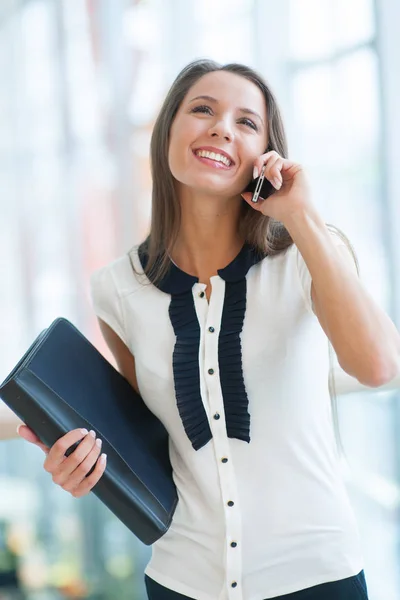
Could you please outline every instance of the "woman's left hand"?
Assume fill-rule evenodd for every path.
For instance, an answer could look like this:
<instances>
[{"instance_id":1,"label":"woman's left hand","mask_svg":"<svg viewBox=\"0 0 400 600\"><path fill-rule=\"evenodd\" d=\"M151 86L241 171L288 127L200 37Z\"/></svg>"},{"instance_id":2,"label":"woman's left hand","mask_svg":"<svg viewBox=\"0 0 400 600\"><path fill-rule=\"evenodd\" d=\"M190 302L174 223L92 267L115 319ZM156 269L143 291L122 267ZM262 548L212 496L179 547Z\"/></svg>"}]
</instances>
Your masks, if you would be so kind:
<instances>
[{"instance_id":1,"label":"woman's left hand","mask_svg":"<svg viewBox=\"0 0 400 600\"><path fill-rule=\"evenodd\" d=\"M283 223L285 225L296 213L315 210L311 202L309 186L302 166L287 159L282 158L276 151L271 151L258 158L254 166L257 168L259 175L264 164L266 165L265 172L265 176L274 186L276 190L266 199L261 199L256 203L250 202L253 195L250 191L242 194L243 199L253 208L263 214Z\"/></svg>"}]
</instances>

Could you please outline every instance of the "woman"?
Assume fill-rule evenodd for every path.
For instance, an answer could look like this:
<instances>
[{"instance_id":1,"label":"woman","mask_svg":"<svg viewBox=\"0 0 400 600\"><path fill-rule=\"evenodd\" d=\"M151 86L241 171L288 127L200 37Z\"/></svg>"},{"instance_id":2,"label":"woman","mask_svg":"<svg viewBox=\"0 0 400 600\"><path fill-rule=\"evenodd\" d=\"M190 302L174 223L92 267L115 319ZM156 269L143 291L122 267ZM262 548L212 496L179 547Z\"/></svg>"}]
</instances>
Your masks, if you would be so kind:
<instances>
[{"instance_id":1,"label":"woman","mask_svg":"<svg viewBox=\"0 0 400 600\"><path fill-rule=\"evenodd\" d=\"M367 594L358 531L341 476L334 435L328 385L328 336L344 370L368 386L379 386L395 376L400 342L396 328L360 285L352 257L338 232L327 227L313 204L302 167L288 159L284 129L277 104L269 88L259 75L243 65L220 66L210 60L192 62L180 73L168 93L154 127L151 148L153 203L150 236L139 246L91 275L93 302L105 338L121 372L165 425L170 435L170 454L179 500L170 530L153 546L153 556L145 572L149 600L197 599L264 600L271 597L297 600L366 600ZM65 459L64 450L81 438L81 430L70 431L46 452L45 468L56 483L77 497L87 494L103 474L107 462L99 460L92 476L84 477L102 452L90 432L72 455ZM263 167L275 191L268 198L252 204L251 193L242 193L253 176L257 177ZM19 433L30 441L41 442L23 425Z\"/></svg>"}]
</instances>

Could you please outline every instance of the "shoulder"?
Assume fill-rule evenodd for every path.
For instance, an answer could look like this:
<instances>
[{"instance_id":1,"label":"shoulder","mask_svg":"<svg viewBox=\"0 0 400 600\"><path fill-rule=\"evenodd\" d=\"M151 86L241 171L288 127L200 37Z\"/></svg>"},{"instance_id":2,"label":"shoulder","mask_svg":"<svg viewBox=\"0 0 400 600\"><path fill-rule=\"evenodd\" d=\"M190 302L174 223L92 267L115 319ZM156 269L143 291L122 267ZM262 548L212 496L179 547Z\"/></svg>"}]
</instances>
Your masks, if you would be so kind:
<instances>
[{"instance_id":1,"label":"shoulder","mask_svg":"<svg viewBox=\"0 0 400 600\"><path fill-rule=\"evenodd\" d=\"M297 246L293 243L289 250L288 254L290 258L293 277L300 283L300 288L308 310L312 313L314 313L312 276L306 263ZM335 226L327 223L326 225L334 245L345 260L355 272L359 276L359 267L356 254L347 236L342 230Z\"/></svg>"},{"instance_id":2,"label":"shoulder","mask_svg":"<svg viewBox=\"0 0 400 600\"><path fill-rule=\"evenodd\" d=\"M144 277L138 257L137 250L138 247L134 247L127 253L117 258L96 270L90 276L90 293L91 301L95 314L111 328L120 338L129 349L130 329L126 323L126 312L124 299L132 296L145 287L141 282L141 277Z\"/></svg>"},{"instance_id":3,"label":"shoulder","mask_svg":"<svg viewBox=\"0 0 400 600\"><path fill-rule=\"evenodd\" d=\"M90 276L90 284L91 290L100 292L106 290L110 293L112 291L121 298L140 290L146 282L146 278L141 265L138 254L139 245L135 245L126 253L120 256L92 272Z\"/></svg>"},{"instance_id":4,"label":"shoulder","mask_svg":"<svg viewBox=\"0 0 400 600\"><path fill-rule=\"evenodd\" d=\"M330 235L332 242L354 271L359 275L359 266L357 256L352 244L346 234L338 227L332 224L326 223L326 226ZM301 271L307 268L300 252L295 244L292 244L290 251L296 263L297 268Z\"/></svg>"}]
</instances>

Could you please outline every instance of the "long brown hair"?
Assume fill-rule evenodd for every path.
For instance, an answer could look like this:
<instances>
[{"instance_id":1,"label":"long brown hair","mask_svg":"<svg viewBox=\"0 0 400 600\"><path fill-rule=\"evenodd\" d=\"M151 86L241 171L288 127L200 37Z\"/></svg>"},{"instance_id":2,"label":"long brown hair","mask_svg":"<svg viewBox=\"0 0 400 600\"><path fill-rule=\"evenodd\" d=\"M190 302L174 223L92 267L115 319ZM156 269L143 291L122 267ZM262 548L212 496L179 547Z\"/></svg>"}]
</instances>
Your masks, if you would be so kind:
<instances>
[{"instance_id":1,"label":"long brown hair","mask_svg":"<svg viewBox=\"0 0 400 600\"><path fill-rule=\"evenodd\" d=\"M168 165L168 153L170 132L173 121L182 102L191 87L204 75L216 71L226 71L239 75L255 84L262 92L265 99L267 112L268 151L274 150L284 158L288 156L287 140L280 111L276 100L269 86L257 72L247 66L236 63L221 65L212 60L200 59L190 63L179 73L168 92L155 123L151 139L151 171L153 184L152 193L152 208L150 232L146 242L146 251L148 258L145 273L154 284L166 274L170 263L168 256L178 235L181 219L180 203L175 191L173 176ZM274 255L287 249L293 242L286 228L280 223L252 209L244 200L240 222L241 235L245 241L263 254Z\"/></svg>"}]
</instances>

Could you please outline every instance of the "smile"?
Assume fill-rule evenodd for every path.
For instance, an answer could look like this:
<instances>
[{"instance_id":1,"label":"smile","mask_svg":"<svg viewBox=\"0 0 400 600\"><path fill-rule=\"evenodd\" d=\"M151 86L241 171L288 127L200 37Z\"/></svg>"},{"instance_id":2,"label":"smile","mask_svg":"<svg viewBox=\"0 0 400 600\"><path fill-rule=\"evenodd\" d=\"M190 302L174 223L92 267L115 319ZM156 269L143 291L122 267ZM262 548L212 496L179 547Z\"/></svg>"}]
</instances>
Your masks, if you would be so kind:
<instances>
[{"instance_id":1,"label":"smile","mask_svg":"<svg viewBox=\"0 0 400 600\"><path fill-rule=\"evenodd\" d=\"M205 150L199 150L193 152L194 156L199 160L205 164L214 168L224 169L228 169L232 166L232 162L228 158L221 154L212 152Z\"/></svg>"}]
</instances>

